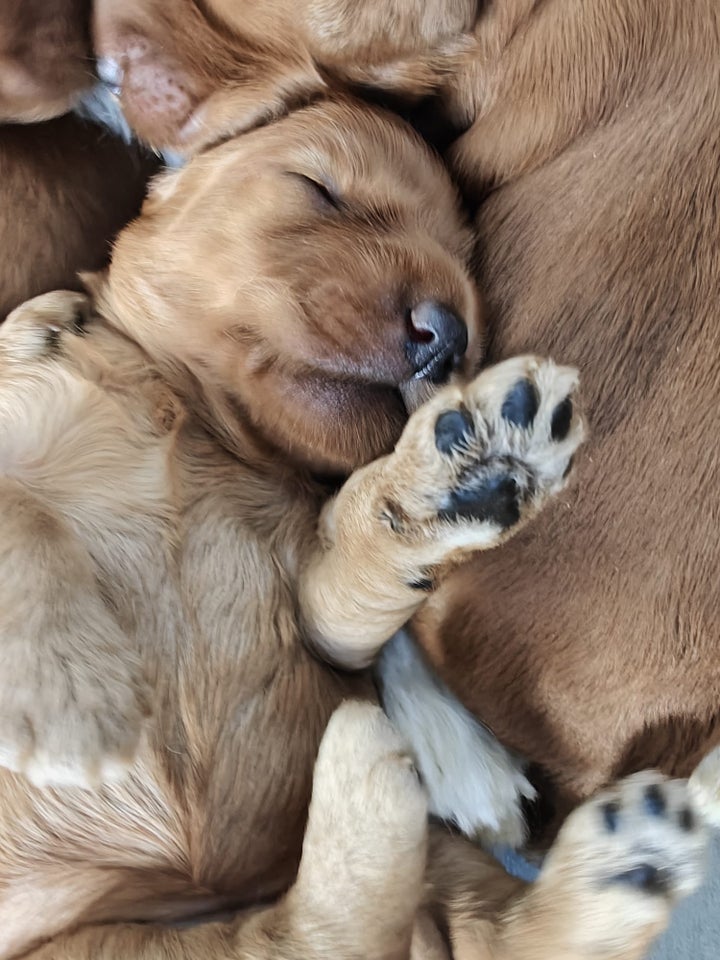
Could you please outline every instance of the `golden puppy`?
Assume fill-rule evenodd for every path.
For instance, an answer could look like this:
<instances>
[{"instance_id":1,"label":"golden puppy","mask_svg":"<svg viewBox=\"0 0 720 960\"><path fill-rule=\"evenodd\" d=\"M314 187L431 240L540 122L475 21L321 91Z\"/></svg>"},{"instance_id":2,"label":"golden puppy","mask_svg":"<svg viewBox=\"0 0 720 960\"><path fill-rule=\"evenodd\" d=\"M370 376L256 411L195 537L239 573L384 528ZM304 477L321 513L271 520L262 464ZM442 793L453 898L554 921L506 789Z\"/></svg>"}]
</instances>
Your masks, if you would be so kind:
<instances>
[{"instance_id":1,"label":"golden puppy","mask_svg":"<svg viewBox=\"0 0 720 960\"><path fill-rule=\"evenodd\" d=\"M720 736L720 673L715 626L720 615L714 581L720 555L712 521L720 506L707 441L718 391L715 291L720 280L716 227L719 190L717 156L720 8L711 0L591 0L573 5L535 0L499 0L493 3L317 0L263 4L211 0L212 18L189 13L189 3L134 0L120 12L105 0L97 0L96 40L125 78L122 101L143 135L186 145L203 136L205 118L221 116L206 78L236 59L237 104L248 124L277 114L292 97L315 96L324 84L341 81L419 97L434 88L444 126L463 132L448 154L451 167L478 208L475 272L490 302L489 353L494 359L541 346L583 365L594 427L592 446L567 510L547 513L538 527L505 550L466 566L426 609L417 631L451 688L504 739L549 773L562 811L617 774L656 764L668 773L687 774ZM176 130L155 124L147 92L159 78L163 90L181 87L183 122ZM210 62L210 49L221 49L226 59ZM199 34L204 54L192 46Z\"/></svg>"},{"instance_id":2,"label":"golden puppy","mask_svg":"<svg viewBox=\"0 0 720 960\"><path fill-rule=\"evenodd\" d=\"M529 892L470 847L447 851L447 837L432 842L428 902L421 910L426 804L404 758L405 746L372 708L345 708L331 725L318 761L315 798L296 886L270 911L191 931L116 926L119 920L179 920L219 907L255 904L283 893L297 875L315 757L327 720L348 693L370 696L367 674L338 673L315 655L353 669L370 663L383 643L422 605L427 581L473 552L503 542L562 485L583 427L571 401L575 372L526 355L466 380L480 347L476 295L463 266L468 242L453 189L439 164L401 122L342 100L312 107L242 137L224 138L158 182L140 218L122 232L109 273L93 281L96 307L74 293L53 293L18 308L0 330L1 614L4 683L0 695L2 775L1 955L12 956L51 936L45 956L208 956L404 955L414 923L418 951L438 946L434 917L451 931L456 954L481 942L489 957L585 955L636 956L667 919L670 904L697 883L704 840L683 785L650 774L585 807L569 825L538 884ZM358 468L332 499L312 475ZM95 921L105 925L65 939L58 934Z\"/></svg>"}]
</instances>

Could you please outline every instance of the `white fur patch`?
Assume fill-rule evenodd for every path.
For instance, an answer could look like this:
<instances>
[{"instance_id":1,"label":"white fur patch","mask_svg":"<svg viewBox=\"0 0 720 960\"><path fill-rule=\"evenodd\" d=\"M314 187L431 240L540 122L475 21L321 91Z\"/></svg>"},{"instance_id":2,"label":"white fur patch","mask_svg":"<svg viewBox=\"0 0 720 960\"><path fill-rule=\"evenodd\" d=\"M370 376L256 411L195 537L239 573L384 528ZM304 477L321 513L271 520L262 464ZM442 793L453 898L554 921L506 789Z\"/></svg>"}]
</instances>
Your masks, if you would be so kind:
<instances>
[{"instance_id":1,"label":"white fur patch","mask_svg":"<svg viewBox=\"0 0 720 960\"><path fill-rule=\"evenodd\" d=\"M119 89L106 82L96 84L92 90L83 96L73 111L82 118L98 124L123 140L127 144L132 143L135 139L133 132L124 116L119 96ZM175 169L184 166L185 160L181 154L167 150L161 150L156 152L166 167Z\"/></svg>"},{"instance_id":2,"label":"white fur patch","mask_svg":"<svg viewBox=\"0 0 720 960\"><path fill-rule=\"evenodd\" d=\"M521 762L502 746L490 732L464 708L432 671L410 633L403 628L384 648L376 667L386 713L410 744L414 752L419 770L429 794L431 812L442 819L452 822L465 834L492 843L501 842L517 848L525 840L525 823L521 807L522 798L534 799L535 791L524 775Z\"/></svg>"},{"instance_id":3,"label":"white fur patch","mask_svg":"<svg viewBox=\"0 0 720 960\"><path fill-rule=\"evenodd\" d=\"M134 140L133 134L124 116L117 93L106 84L98 83L87 93L83 95L74 112L83 118L94 122L105 128L128 143Z\"/></svg>"}]
</instances>

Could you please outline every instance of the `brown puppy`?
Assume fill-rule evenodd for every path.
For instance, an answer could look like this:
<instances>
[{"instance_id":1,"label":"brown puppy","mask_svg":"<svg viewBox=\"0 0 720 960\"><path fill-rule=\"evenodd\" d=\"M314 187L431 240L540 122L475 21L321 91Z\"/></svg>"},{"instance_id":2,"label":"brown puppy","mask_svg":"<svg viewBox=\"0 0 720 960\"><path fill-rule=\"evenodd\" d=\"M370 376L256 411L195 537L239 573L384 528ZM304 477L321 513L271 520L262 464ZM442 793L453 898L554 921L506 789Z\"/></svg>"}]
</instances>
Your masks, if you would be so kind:
<instances>
[{"instance_id":1,"label":"brown puppy","mask_svg":"<svg viewBox=\"0 0 720 960\"><path fill-rule=\"evenodd\" d=\"M400 122L344 101L308 108L276 124L203 150L179 173L160 180L142 216L122 234L109 273L96 282L99 316L76 293L52 293L17 310L1 329L3 754L0 916L5 957L29 948L34 942L90 920L106 926L58 942L45 955L317 956L348 954L348 937L360 956L403 956L421 894L425 807L398 740L374 713L344 713L327 732L298 884L278 907L235 923L186 933L107 925L110 920L180 918L214 906L270 898L295 877L317 745L330 714L351 689L363 692L368 678L335 673L311 653L312 646L346 667L369 663L380 646L421 605L426 574L505 539L561 484L582 431L569 399L574 373L533 358L516 358L462 384L479 348L475 294L462 265L467 239L455 195L437 162ZM430 905L443 913L461 954L465 946L484 945L486 956L636 955L666 920L671 900L694 888L703 833L693 823L684 786L653 776L623 786L581 812L531 892L472 851L432 854ZM327 504L309 470L346 469L395 449L357 471ZM136 756L124 781L80 790L89 779L111 780ZM436 394L403 424L421 389ZM659 897L654 889L658 869L669 875ZM57 789L32 788L22 772ZM143 727L150 689L155 716Z\"/></svg>"},{"instance_id":2,"label":"brown puppy","mask_svg":"<svg viewBox=\"0 0 720 960\"><path fill-rule=\"evenodd\" d=\"M560 804L576 802L612 777L652 763L669 773L685 774L720 736L720 667L717 632L720 608L714 582L720 551L712 520L720 511L714 453L706 438L720 384L717 366L717 215L720 192L716 148L720 109L720 9L712 1L687 4L673 0L594 0L580 4L500 3L477 28L478 40L493 54L466 67L451 93L457 116L475 121L451 152L451 163L476 199L493 190L478 212L477 275L487 295L491 314L489 356L495 358L532 346L568 356L585 370L593 440L565 514L557 510L502 554L464 569L441 599L428 641L452 686L505 739L548 770L560 789Z\"/></svg>"},{"instance_id":3,"label":"brown puppy","mask_svg":"<svg viewBox=\"0 0 720 960\"><path fill-rule=\"evenodd\" d=\"M454 690L504 738L551 773L562 807L575 802L617 773L656 763L669 772L686 773L720 735L720 669L716 643L717 593L711 587L720 555L711 520L720 510L706 436L717 390L714 291L720 276L716 246L719 13L712 0L687 5L679 0L591 0L582 4L505 0L484 5L476 21L476 4L401 1L389 13L387 3L274 3L270 8L274 49L261 43L266 21L255 5L213 0L214 20L203 27L206 47L216 44L243 59L242 103L250 122L282 108L285 93L311 94L332 76L422 94L442 53L462 51L463 29L473 45L461 66L449 58L435 80L443 87L446 120L467 131L450 153L451 164L477 204L492 190L478 213L477 275L491 304L490 356L498 357L539 344L587 368L594 445L567 514L555 512L510 548L465 568L426 612L423 640ZM159 57L153 0L137 0L120 16L99 0L98 40L126 71L128 110L143 131L151 130L134 94L154 63L165 81L174 78L183 90L184 142L202 136L204 111L215 108L188 66L191 42L174 44L172 62ZM171 14L178 24L187 23L187 5L177 0ZM244 53L249 44L265 65L257 74ZM283 43L292 45L292 61L276 55Z\"/></svg>"}]
</instances>

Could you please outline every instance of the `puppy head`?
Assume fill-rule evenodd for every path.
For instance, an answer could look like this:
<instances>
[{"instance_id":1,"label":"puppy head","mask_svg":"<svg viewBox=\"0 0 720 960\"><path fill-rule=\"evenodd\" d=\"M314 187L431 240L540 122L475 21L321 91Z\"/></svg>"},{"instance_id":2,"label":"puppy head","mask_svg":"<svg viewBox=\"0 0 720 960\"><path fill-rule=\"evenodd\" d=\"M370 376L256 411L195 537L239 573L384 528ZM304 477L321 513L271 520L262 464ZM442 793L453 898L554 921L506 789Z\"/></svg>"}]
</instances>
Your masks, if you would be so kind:
<instances>
[{"instance_id":1,"label":"puppy head","mask_svg":"<svg viewBox=\"0 0 720 960\"><path fill-rule=\"evenodd\" d=\"M3 0L0 4L0 120L30 122L47 119L67 112L94 81L93 61L90 38L90 0Z\"/></svg>"},{"instance_id":2,"label":"puppy head","mask_svg":"<svg viewBox=\"0 0 720 960\"><path fill-rule=\"evenodd\" d=\"M121 233L100 298L104 308L166 369L188 372L199 385L216 421L243 420L275 447L316 469L346 471L391 449L411 408L438 384L471 371L480 358L481 338L478 297L465 269L470 240L454 188L440 163L403 122L378 110L344 99L312 105L276 122L198 153L183 169L158 180L139 219Z\"/></svg>"},{"instance_id":3,"label":"puppy head","mask_svg":"<svg viewBox=\"0 0 720 960\"><path fill-rule=\"evenodd\" d=\"M312 98L325 86L302 42L264 13L264 3L239 3L248 13L248 26L239 33L214 12L212 4L183 0L95 0L93 17L94 42L101 77L116 88L126 120L139 137L156 149L176 151L187 157L197 150L271 119L292 105Z\"/></svg>"},{"instance_id":4,"label":"puppy head","mask_svg":"<svg viewBox=\"0 0 720 960\"><path fill-rule=\"evenodd\" d=\"M94 41L101 76L117 90L125 117L138 136L156 149L177 152L186 157L208 145L266 122L327 92L327 84L371 88L416 99L433 90L465 49L462 34L475 22L476 0L364 0L358 3L334 0L178 0L94 0Z\"/></svg>"}]
</instances>

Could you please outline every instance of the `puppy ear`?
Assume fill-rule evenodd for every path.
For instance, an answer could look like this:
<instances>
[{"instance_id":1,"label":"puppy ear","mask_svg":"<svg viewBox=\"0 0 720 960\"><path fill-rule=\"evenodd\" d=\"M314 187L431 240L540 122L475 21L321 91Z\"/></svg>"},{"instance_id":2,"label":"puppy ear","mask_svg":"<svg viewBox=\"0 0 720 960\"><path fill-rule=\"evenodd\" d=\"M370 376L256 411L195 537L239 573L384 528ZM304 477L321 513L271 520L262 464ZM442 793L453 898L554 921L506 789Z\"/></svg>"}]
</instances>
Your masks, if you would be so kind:
<instances>
[{"instance_id":1,"label":"puppy ear","mask_svg":"<svg viewBox=\"0 0 720 960\"><path fill-rule=\"evenodd\" d=\"M96 0L94 14L94 39L102 79L117 90L126 119L138 136L154 148L191 154L201 147L244 130L287 110L292 103L311 95L324 85L307 54L298 47L285 50L272 41L260 43L239 36L219 21L206 19L199 4L182 0Z\"/></svg>"}]
</instances>

